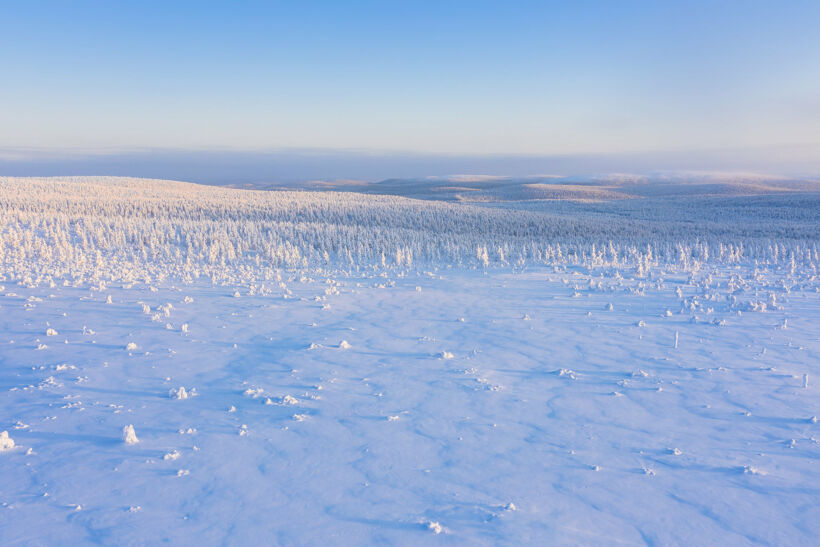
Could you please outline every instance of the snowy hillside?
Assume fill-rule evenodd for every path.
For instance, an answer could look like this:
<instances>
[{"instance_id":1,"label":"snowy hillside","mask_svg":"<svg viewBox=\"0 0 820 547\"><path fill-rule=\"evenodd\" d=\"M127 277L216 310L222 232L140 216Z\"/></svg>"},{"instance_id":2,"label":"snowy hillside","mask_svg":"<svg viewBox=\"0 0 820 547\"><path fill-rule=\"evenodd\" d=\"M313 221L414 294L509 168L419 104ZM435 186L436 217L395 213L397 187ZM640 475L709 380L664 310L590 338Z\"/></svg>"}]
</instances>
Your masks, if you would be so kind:
<instances>
[{"instance_id":1,"label":"snowy hillside","mask_svg":"<svg viewBox=\"0 0 820 547\"><path fill-rule=\"evenodd\" d=\"M820 237L820 192L740 198L701 198L657 200L622 200L579 204L573 201L526 202L508 207L483 207L349 193L240 191L177 182L110 178L24 179L0 178L0 262L9 276L38 283L50 278L136 282L171 277L189 281L202 276L238 283L252 283L271 277L273 267L328 267L350 269L420 264L444 266L530 265L639 266L642 270L655 264L672 264L685 269L698 268L701 263L731 264L761 262L774 265L795 262L798 267L811 267L818 262L817 242Z\"/></svg>"},{"instance_id":2,"label":"snowy hillside","mask_svg":"<svg viewBox=\"0 0 820 547\"><path fill-rule=\"evenodd\" d=\"M803 188L753 195L616 196L598 189L592 199L577 200L576 189L532 187L557 194L509 203L466 204L344 192L270 192L217 188L178 182L112 178L0 179L0 507L0 544L400 544L812 544L820 534L820 379L820 194Z\"/></svg>"}]
</instances>

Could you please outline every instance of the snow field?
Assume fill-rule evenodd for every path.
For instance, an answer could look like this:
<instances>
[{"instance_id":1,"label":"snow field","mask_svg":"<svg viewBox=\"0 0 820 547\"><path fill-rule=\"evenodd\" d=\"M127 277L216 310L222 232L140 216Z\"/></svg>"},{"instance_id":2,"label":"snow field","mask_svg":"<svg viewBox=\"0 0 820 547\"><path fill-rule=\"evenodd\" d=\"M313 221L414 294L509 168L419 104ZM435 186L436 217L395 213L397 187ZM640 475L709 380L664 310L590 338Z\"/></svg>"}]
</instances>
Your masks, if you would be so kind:
<instances>
[{"instance_id":1,"label":"snow field","mask_svg":"<svg viewBox=\"0 0 820 547\"><path fill-rule=\"evenodd\" d=\"M88 288L11 285L0 299L0 417L16 445L0 454L2 542L149 543L163 542L247 543L261 539L279 544L448 543L466 544L575 543L810 543L819 532L820 429L816 377L820 360L818 281L786 272L715 266L696 273L657 270L645 279L624 271L564 267L487 271L440 270L429 275L393 272L388 275L337 275L329 296L325 277L282 272L282 287L247 298L248 288L209 284ZM48 325L59 332L58 342L37 351ZM166 306L160 322L143 313L141 301L152 310ZM138 347L125 352L126 339Z\"/></svg>"}]
</instances>

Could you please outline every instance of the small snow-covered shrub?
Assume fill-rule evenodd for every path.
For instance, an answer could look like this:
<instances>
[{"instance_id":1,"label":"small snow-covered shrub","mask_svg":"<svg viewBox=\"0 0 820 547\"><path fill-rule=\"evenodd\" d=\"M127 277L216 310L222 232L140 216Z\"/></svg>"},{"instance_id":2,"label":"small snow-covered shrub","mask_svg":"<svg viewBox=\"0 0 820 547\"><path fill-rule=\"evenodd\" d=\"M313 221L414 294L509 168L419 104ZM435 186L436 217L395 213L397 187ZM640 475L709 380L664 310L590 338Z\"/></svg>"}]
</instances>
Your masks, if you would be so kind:
<instances>
[{"instance_id":1,"label":"small snow-covered shrub","mask_svg":"<svg viewBox=\"0 0 820 547\"><path fill-rule=\"evenodd\" d=\"M134 426L129 424L129 425L124 426L122 432L123 440L127 445L131 445L138 444L139 440L136 435L135 431Z\"/></svg>"},{"instance_id":2,"label":"small snow-covered shrub","mask_svg":"<svg viewBox=\"0 0 820 547\"><path fill-rule=\"evenodd\" d=\"M2 431L0 434L0 451L7 451L12 449L15 447L15 443L13 439L9 437L8 431Z\"/></svg>"},{"instance_id":3,"label":"small snow-covered shrub","mask_svg":"<svg viewBox=\"0 0 820 547\"><path fill-rule=\"evenodd\" d=\"M195 397L197 394L195 389L186 390L184 386L180 386L179 388L169 390L169 394L170 398L178 400L182 400L187 399L191 397Z\"/></svg>"}]
</instances>

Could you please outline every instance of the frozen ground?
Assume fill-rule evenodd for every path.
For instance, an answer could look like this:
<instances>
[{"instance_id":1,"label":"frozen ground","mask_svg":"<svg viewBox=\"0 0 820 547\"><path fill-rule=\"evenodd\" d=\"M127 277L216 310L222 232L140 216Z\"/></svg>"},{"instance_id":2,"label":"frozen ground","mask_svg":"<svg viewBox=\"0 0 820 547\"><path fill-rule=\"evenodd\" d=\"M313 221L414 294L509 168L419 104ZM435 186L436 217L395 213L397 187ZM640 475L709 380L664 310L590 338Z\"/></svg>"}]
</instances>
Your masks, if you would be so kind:
<instances>
[{"instance_id":1,"label":"frozen ground","mask_svg":"<svg viewBox=\"0 0 820 547\"><path fill-rule=\"evenodd\" d=\"M114 240L129 214L113 199L109 218L76 221L77 209L68 186L60 194L26 201L0 190L3 229L0 250L0 427L14 443L0 438L0 544L350 544L814 544L820 533L820 283L811 207L797 208L793 240L786 219L758 240L737 226L711 232L709 245L677 240L692 231L655 228L643 238L665 235L680 259L665 262L623 240L609 246L609 255L595 254L594 241L571 239L561 254L509 258L480 256L423 264L421 251L444 252L415 242L416 232L386 233L358 242L359 257L378 255L385 240L402 245L384 264L267 265L259 260L240 261L268 221L241 237L243 205L214 225L156 220L150 237ZM353 197L344 197L355 208L334 218L353 227L391 206L424 220L424 206L363 196L365 213ZM488 223L497 232L468 236L515 240L517 218L469 210L460 220ZM342 240L356 249L356 239L330 230L311 239L286 226L280 229L318 247L299 256L319 256ZM409 267L404 251L412 247L418 262ZM241 195L218 189L219 199Z\"/></svg>"}]
</instances>

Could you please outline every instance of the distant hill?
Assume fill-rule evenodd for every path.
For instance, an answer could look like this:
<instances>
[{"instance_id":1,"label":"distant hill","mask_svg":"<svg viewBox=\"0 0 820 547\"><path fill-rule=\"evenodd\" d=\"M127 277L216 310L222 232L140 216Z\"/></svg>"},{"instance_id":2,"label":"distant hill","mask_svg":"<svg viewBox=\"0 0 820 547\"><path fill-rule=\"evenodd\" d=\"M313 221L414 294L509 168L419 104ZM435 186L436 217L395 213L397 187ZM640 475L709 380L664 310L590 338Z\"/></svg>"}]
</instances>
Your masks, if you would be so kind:
<instances>
[{"instance_id":1,"label":"distant hill","mask_svg":"<svg viewBox=\"0 0 820 547\"><path fill-rule=\"evenodd\" d=\"M346 180L336 181L312 181L295 186L306 190L339 191L384 195L393 195L418 199L480 203L497 202L550 200L597 201L652 197L699 196L746 196L800 192L820 192L820 180L785 178L753 174L717 173L681 173L649 175L616 174L581 176L553 176L509 177L470 175L403 179L398 178L372 183ZM271 189L278 187L270 184Z\"/></svg>"}]
</instances>

